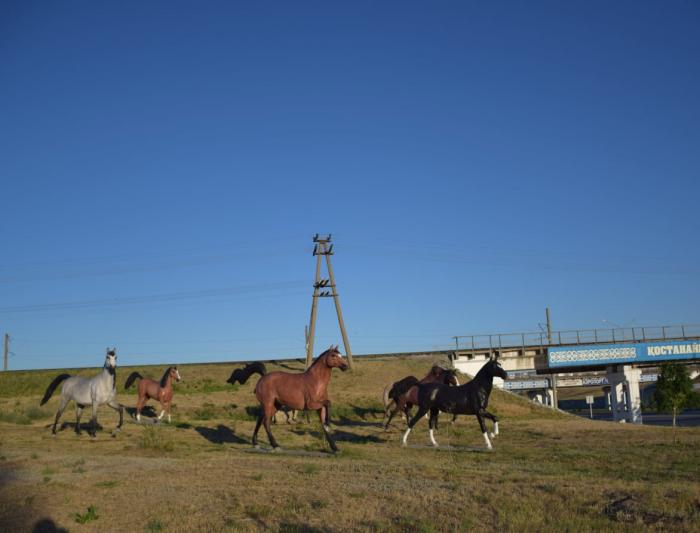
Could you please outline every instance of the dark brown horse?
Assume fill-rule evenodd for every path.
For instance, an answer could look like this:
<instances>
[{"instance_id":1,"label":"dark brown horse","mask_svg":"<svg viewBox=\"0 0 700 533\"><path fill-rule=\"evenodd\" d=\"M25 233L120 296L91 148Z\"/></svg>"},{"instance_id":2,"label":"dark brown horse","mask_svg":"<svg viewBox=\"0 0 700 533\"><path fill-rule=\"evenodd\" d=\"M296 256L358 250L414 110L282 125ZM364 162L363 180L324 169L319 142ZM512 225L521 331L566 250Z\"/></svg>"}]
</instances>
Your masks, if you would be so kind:
<instances>
[{"instance_id":1,"label":"dark brown horse","mask_svg":"<svg viewBox=\"0 0 700 533\"><path fill-rule=\"evenodd\" d=\"M256 385L255 394L261 406L261 410L257 420L252 439L253 445L257 447L257 435L261 425L264 425L270 443L273 449L280 447L271 432L270 425L272 418L278 410L286 408L297 410L314 410L318 411L324 434L332 450L336 453L337 447L329 433L330 429L327 425L327 411L330 404L328 397L328 386L333 368L339 368L343 371L347 370L348 366L337 347L332 346L320 355L305 372L296 374L279 371L271 372L262 376Z\"/></svg>"},{"instance_id":2,"label":"dark brown horse","mask_svg":"<svg viewBox=\"0 0 700 533\"><path fill-rule=\"evenodd\" d=\"M418 389L417 384L438 383L455 386L460 386L454 370L447 370L435 364L427 375L420 380L413 376L409 376L401 380L396 382L389 388L385 388L385 415L387 418L384 429L388 429L390 423L396 413L400 411L404 413L407 424L410 419L410 411L413 406L418 404ZM393 401L394 404L393 409L389 400Z\"/></svg>"},{"instance_id":3,"label":"dark brown horse","mask_svg":"<svg viewBox=\"0 0 700 533\"><path fill-rule=\"evenodd\" d=\"M150 398L159 401L162 409L158 419L159 421L166 412L168 417L168 422L171 422L171 406L173 395L173 390L172 383L174 379L178 381L182 380L176 365L168 368L159 382L148 378L144 378L137 372L132 372L128 377L125 383L125 390L129 388L137 378L141 380L138 385L138 400L136 408L136 418L140 423L141 417L141 412L146 403Z\"/></svg>"}]
</instances>

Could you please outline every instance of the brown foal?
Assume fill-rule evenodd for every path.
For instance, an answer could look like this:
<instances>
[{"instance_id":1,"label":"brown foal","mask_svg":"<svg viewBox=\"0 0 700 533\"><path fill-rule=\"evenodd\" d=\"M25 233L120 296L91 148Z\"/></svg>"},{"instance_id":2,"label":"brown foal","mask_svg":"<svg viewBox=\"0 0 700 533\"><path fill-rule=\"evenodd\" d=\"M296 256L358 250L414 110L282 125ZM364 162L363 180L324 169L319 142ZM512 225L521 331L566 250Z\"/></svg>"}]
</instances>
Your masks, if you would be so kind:
<instances>
[{"instance_id":1,"label":"brown foal","mask_svg":"<svg viewBox=\"0 0 700 533\"><path fill-rule=\"evenodd\" d=\"M271 432L270 423L277 410L286 407L296 410L317 410L325 436L332 450L336 452L337 448L329 433L330 429L327 425L327 411L330 404L328 397L328 386L333 368L340 368L343 372L349 367L340 353L337 346L331 347L322 353L305 372L296 374L278 371L269 373L261 377L255 388L255 394L261 405L261 409L252 438L253 445L257 447L257 435L261 425L264 425L269 441L273 449L280 447Z\"/></svg>"},{"instance_id":2,"label":"brown foal","mask_svg":"<svg viewBox=\"0 0 700 533\"><path fill-rule=\"evenodd\" d=\"M132 372L127 379L125 386L127 390L136 379L140 379L138 386L138 400L136 408L136 418L140 423L141 417L141 412L146 403L150 398L159 401L162 409L158 419L159 421L167 412L168 422L171 422L171 407L173 395L173 380L179 381L182 380L176 365L168 368L159 382L148 378L144 378L137 372Z\"/></svg>"},{"instance_id":3,"label":"brown foal","mask_svg":"<svg viewBox=\"0 0 700 533\"><path fill-rule=\"evenodd\" d=\"M459 383L453 370L446 370L435 364L427 375L418 381L413 375L403 379L393 385L387 397L395 402L393 409L389 406L387 406L385 415L387 418L385 429L389 427L390 422L397 412L403 412L408 424L410 410L414 405L418 405L418 384L435 383L441 383L458 387Z\"/></svg>"}]
</instances>

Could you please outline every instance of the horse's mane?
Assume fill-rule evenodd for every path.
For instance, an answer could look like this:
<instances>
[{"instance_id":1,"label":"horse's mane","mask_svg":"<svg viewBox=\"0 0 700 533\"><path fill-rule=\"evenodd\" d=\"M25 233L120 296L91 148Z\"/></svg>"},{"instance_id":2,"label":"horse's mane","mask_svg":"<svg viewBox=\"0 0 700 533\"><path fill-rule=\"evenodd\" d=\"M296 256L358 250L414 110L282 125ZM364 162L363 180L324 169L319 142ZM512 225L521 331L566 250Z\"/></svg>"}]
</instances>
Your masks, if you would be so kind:
<instances>
[{"instance_id":1,"label":"horse's mane","mask_svg":"<svg viewBox=\"0 0 700 533\"><path fill-rule=\"evenodd\" d=\"M334 352L339 353L337 349L333 347L330 347L330 348L326 350L314 359L312 363L309 367L310 370L313 366L314 366L325 356L330 352Z\"/></svg>"},{"instance_id":2,"label":"horse's mane","mask_svg":"<svg viewBox=\"0 0 700 533\"><path fill-rule=\"evenodd\" d=\"M174 367L168 367L162 377L159 384L161 388L165 387L167 383L167 379L171 370Z\"/></svg>"},{"instance_id":3,"label":"horse's mane","mask_svg":"<svg viewBox=\"0 0 700 533\"><path fill-rule=\"evenodd\" d=\"M491 371L492 374L491 366L494 361L495 360L491 359L485 363L480 369L474 377L473 379L476 380L480 378L482 378L486 376L487 372Z\"/></svg>"}]
</instances>

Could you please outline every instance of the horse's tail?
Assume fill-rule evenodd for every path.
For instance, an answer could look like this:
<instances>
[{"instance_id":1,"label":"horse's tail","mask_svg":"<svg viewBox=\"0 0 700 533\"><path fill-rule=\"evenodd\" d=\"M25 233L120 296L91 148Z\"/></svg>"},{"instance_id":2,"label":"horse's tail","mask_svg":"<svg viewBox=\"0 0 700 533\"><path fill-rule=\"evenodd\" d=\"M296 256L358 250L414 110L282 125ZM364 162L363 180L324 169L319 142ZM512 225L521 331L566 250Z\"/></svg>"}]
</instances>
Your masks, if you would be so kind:
<instances>
[{"instance_id":1,"label":"horse's tail","mask_svg":"<svg viewBox=\"0 0 700 533\"><path fill-rule=\"evenodd\" d=\"M55 390L59 385L61 383L65 380L71 377L69 374L60 374L51 382L46 391L40 403L40 406L46 404L53 394Z\"/></svg>"},{"instance_id":2,"label":"horse's tail","mask_svg":"<svg viewBox=\"0 0 700 533\"><path fill-rule=\"evenodd\" d=\"M257 373L263 376L267 373L265 365L261 362L255 362L247 365L245 367L234 370L229 378L228 377L227 383L234 384L238 382L242 385L246 383L249 378L252 374Z\"/></svg>"},{"instance_id":3,"label":"horse's tail","mask_svg":"<svg viewBox=\"0 0 700 533\"><path fill-rule=\"evenodd\" d=\"M126 381L124 386L125 390L127 389L134 383L136 379L143 379L143 376L137 372L133 371L128 377Z\"/></svg>"},{"instance_id":4,"label":"horse's tail","mask_svg":"<svg viewBox=\"0 0 700 533\"><path fill-rule=\"evenodd\" d=\"M419 380L415 376L410 376L393 384L390 391L389 391L388 395L392 400L397 401L400 396L404 394L415 385L419 384Z\"/></svg>"},{"instance_id":5,"label":"horse's tail","mask_svg":"<svg viewBox=\"0 0 700 533\"><path fill-rule=\"evenodd\" d=\"M391 400L389 396L389 394L391 387L390 385L386 385L383 391L383 398L382 396L384 409L386 411L388 408Z\"/></svg>"}]
</instances>

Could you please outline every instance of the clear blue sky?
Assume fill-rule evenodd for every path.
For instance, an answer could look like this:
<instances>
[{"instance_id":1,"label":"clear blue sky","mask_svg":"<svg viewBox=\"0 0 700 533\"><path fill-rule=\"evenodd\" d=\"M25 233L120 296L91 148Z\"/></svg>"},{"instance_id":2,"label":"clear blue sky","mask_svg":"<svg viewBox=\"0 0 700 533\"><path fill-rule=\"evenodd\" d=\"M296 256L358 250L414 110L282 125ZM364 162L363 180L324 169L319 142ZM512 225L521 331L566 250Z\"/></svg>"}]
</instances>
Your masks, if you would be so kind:
<instances>
[{"instance_id":1,"label":"clear blue sky","mask_svg":"<svg viewBox=\"0 0 700 533\"><path fill-rule=\"evenodd\" d=\"M0 16L0 246L0 331L12 334L12 368L101 365L105 346L117 346L121 364L209 361L300 356L304 348L303 329L309 318L313 272L311 235L331 231L336 245L334 267L354 353L449 347L454 334L536 330L548 305L556 328L698 323L700 259L698 209L700 154L700 8L697 2L512 2L486 6L468 2L205 2L36 3L4 2ZM317 347L341 343L331 299L321 300Z\"/></svg>"}]
</instances>

